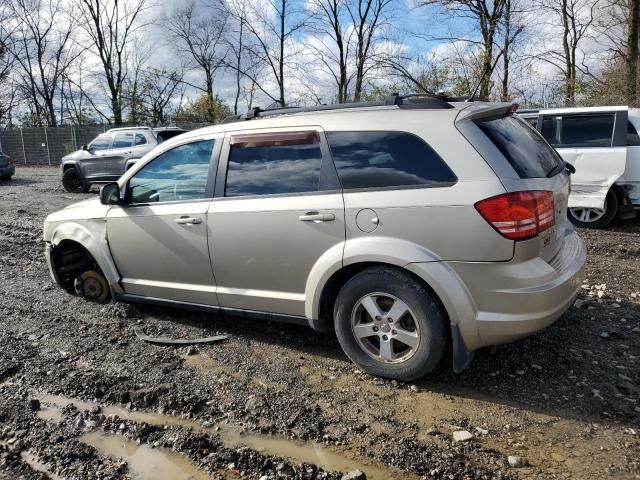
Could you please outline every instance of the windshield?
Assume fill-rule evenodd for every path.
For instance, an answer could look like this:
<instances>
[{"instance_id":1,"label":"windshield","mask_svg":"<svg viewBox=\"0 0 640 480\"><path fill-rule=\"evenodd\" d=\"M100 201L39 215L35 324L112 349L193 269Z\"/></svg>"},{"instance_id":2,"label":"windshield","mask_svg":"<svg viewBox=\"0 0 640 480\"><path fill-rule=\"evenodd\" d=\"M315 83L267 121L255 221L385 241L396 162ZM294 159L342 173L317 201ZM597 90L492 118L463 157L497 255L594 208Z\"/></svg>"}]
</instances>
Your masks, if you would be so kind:
<instances>
[{"instance_id":1,"label":"windshield","mask_svg":"<svg viewBox=\"0 0 640 480\"><path fill-rule=\"evenodd\" d=\"M505 117L476 122L478 126L502 153L518 175L522 178L540 178L545 177L556 168L558 173L562 171L563 163L556 151L547 143L541 135L524 121L514 116Z\"/></svg>"},{"instance_id":2,"label":"windshield","mask_svg":"<svg viewBox=\"0 0 640 480\"><path fill-rule=\"evenodd\" d=\"M102 150L107 149L111 147L112 138L109 134L104 134L97 137L88 145L89 149L94 150Z\"/></svg>"}]
</instances>

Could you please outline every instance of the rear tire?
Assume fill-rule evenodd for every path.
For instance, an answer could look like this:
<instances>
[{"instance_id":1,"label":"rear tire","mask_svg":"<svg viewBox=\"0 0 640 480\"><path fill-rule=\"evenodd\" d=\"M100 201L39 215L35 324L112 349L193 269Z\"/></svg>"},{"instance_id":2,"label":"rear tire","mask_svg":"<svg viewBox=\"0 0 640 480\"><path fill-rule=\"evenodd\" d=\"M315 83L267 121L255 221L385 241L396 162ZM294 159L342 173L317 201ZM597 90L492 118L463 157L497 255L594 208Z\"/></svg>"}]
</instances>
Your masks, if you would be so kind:
<instances>
[{"instance_id":1,"label":"rear tire","mask_svg":"<svg viewBox=\"0 0 640 480\"><path fill-rule=\"evenodd\" d=\"M414 380L425 375L439 363L446 346L446 317L433 293L411 276L393 268L383 267L371 267L357 274L346 283L338 294L334 310L336 336L347 356L363 370L373 375L407 381Z\"/></svg>"},{"instance_id":2,"label":"rear tire","mask_svg":"<svg viewBox=\"0 0 640 480\"><path fill-rule=\"evenodd\" d=\"M65 170L62 176L62 184L65 190L70 193L86 193L90 190L90 185L85 182L75 168L70 168Z\"/></svg>"},{"instance_id":3,"label":"rear tire","mask_svg":"<svg viewBox=\"0 0 640 480\"><path fill-rule=\"evenodd\" d=\"M611 224L616 217L618 211L619 201L615 192L611 189L607 194L605 201L604 209L580 208L568 208L568 219L575 225L582 228L588 228L597 229L604 228Z\"/></svg>"},{"instance_id":4,"label":"rear tire","mask_svg":"<svg viewBox=\"0 0 640 480\"><path fill-rule=\"evenodd\" d=\"M0 180L5 181L10 181L12 177L13 176L0 176Z\"/></svg>"}]
</instances>

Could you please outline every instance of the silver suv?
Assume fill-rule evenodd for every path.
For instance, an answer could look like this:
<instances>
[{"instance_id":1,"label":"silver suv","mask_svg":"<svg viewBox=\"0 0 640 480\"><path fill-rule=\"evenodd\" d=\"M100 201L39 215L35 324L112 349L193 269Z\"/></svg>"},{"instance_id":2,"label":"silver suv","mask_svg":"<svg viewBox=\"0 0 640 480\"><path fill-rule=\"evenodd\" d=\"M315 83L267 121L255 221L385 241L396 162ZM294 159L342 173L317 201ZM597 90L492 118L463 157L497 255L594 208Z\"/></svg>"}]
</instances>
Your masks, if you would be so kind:
<instances>
[{"instance_id":1,"label":"silver suv","mask_svg":"<svg viewBox=\"0 0 640 480\"><path fill-rule=\"evenodd\" d=\"M124 127L111 129L100 135L79 150L63 157L61 163L62 184L66 191L73 193L84 193L88 192L92 184L106 183L116 181L119 177L142 157L160 143L186 131L176 127L162 127L153 129L149 127Z\"/></svg>"},{"instance_id":2,"label":"silver suv","mask_svg":"<svg viewBox=\"0 0 640 480\"><path fill-rule=\"evenodd\" d=\"M571 304L580 285L585 256L585 247L566 217L570 178L561 159L537 132L513 114L514 105L456 102L443 97L392 97L385 102L269 111L254 110L234 121L183 134L156 147L118 181L103 187L99 199L82 202L50 215L45 222L46 257L54 280L93 301L117 300L236 313L308 325L317 330L334 329L345 352L361 369L376 375L411 381L425 374L439 362L450 343L455 372L465 368L477 348L519 339L554 322Z\"/></svg>"}]
</instances>

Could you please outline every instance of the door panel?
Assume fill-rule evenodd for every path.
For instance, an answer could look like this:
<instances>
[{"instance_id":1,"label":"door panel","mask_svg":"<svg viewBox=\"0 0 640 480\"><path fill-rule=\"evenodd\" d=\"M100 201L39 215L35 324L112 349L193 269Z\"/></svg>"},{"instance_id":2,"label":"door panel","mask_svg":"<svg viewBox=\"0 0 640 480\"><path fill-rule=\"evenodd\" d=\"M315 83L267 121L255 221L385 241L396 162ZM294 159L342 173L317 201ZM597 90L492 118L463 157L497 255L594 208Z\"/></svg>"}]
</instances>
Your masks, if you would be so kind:
<instances>
[{"instance_id":1,"label":"door panel","mask_svg":"<svg viewBox=\"0 0 640 480\"><path fill-rule=\"evenodd\" d=\"M571 193L569 199L568 207L596 208L600 209L604 208L605 197L611 186L624 174L626 167L627 147L612 147L608 148L557 148L558 152L565 161L574 165L576 171L571 177Z\"/></svg>"},{"instance_id":2,"label":"door panel","mask_svg":"<svg viewBox=\"0 0 640 480\"><path fill-rule=\"evenodd\" d=\"M333 246L345 240L344 212L342 194L332 193L272 198L230 199L214 200L208 213L209 239L212 263L218 285L218 297L221 305L234 308L304 316L305 284L311 269L320 256ZM304 221L299 218L312 212L334 216L332 221Z\"/></svg>"},{"instance_id":3,"label":"door panel","mask_svg":"<svg viewBox=\"0 0 640 480\"><path fill-rule=\"evenodd\" d=\"M207 233L207 213L211 200L217 158L221 143L211 138L186 143L165 151L147 163L128 180L126 187L125 200L127 206L111 208L107 216L107 238L113 258L122 277L121 283L125 293L176 301L217 306L216 287L209 256Z\"/></svg>"},{"instance_id":4,"label":"door panel","mask_svg":"<svg viewBox=\"0 0 640 480\"><path fill-rule=\"evenodd\" d=\"M211 200L112 208L108 214L108 242L117 267L122 277L122 285L126 293L193 303L216 305L215 283L210 264L207 246L207 237L206 214ZM190 219L198 219L201 223L183 222Z\"/></svg>"},{"instance_id":5,"label":"door panel","mask_svg":"<svg viewBox=\"0 0 640 480\"><path fill-rule=\"evenodd\" d=\"M335 169L329 156L323 132L317 127L262 129L251 132L240 132L226 136L216 181L216 196L208 212L209 246L213 268L218 286L218 299L224 307L304 316L305 285L310 271L319 258L334 246L342 244L345 239L344 204Z\"/></svg>"},{"instance_id":6,"label":"door panel","mask_svg":"<svg viewBox=\"0 0 640 480\"><path fill-rule=\"evenodd\" d=\"M107 149L109 150L96 151L91 158L87 159L82 162L86 177L91 178L114 177L119 177L124 171L126 161L130 153L131 149Z\"/></svg>"}]
</instances>

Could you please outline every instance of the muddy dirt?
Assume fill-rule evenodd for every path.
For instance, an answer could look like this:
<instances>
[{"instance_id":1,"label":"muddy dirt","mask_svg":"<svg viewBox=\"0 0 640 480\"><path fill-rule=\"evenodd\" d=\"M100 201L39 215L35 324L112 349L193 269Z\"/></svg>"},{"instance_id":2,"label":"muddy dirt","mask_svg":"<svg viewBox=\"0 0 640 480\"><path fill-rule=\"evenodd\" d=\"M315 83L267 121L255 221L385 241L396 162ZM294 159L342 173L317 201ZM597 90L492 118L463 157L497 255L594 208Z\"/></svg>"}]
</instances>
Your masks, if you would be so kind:
<instances>
[{"instance_id":1,"label":"muddy dirt","mask_svg":"<svg viewBox=\"0 0 640 480\"><path fill-rule=\"evenodd\" d=\"M580 231L589 248L587 272L579 302L550 328L521 342L480 350L469 369L457 376L451 372L448 361L421 381L409 384L373 378L358 371L342 353L333 333L319 334L302 327L227 316L122 304L95 305L68 295L50 281L43 254L42 223L48 213L97 194L71 195L61 189L58 170L19 168L12 182L0 183L0 479L109 479L252 478L333 479L358 478L357 469L372 479L571 479L640 478L640 372L640 220L618 225L607 231ZM178 337L229 333L227 342L193 348L169 348L142 343L133 333L133 325L142 324L147 334ZM471 433L467 441L454 441L454 431ZM508 456L520 456L519 466L510 466Z\"/></svg>"}]
</instances>

